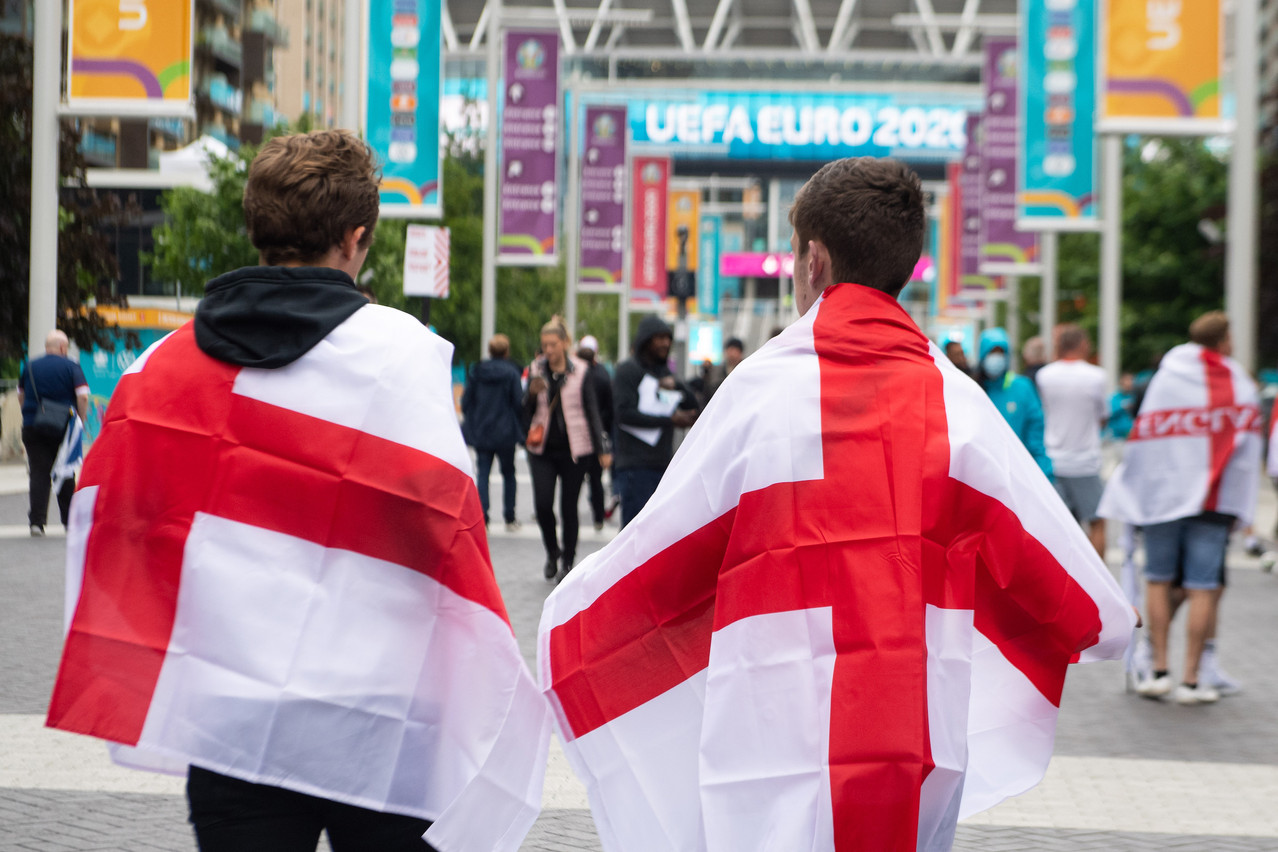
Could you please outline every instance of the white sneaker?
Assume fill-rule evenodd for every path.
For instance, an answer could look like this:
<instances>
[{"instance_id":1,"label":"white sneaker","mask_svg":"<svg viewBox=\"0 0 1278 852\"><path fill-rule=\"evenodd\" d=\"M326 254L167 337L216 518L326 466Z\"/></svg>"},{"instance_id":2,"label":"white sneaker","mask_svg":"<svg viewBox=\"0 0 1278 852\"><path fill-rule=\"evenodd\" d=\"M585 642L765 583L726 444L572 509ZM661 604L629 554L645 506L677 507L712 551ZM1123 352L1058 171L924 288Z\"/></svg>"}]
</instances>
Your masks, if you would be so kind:
<instances>
[{"instance_id":1,"label":"white sneaker","mask_svg":"<svg viewBox=\"0 0 1278 852\"><path fill-rule=\"evenodd\" d=\"M1138 683L1142 681L1152 679L1153 673L1153 655L1152 644L1147 636L1141 634L1134 645L1130 661L1130 670Z\"/></svg>"},{"instance_id":2,"label":"white sneaker","mask_svg":"<svg viewBox=\"0 0 1278 852\"><path fill-rule=\"evenodd\" d=\"M1176 703L1182 705L1193 705L1205 703L1214 703L1220 698L1220 694L1210 685L1200 682L1196 688L1183 683L1176 687L1174 697Z\"/></svg>"},{"instance_id":3,"label":"white sneaker","mask_svg":"<svg viewBox=\"0 0 1278 852\"><path fill-rule=\"evenodd\" d=\"M1200 658L1199 669L1199 682L1214 689L1221 696L1236 695L1242 691L1241 683L1224 671L1219 664L1216 652L1213 648L1205 648Z\"/></svg>"},{"instance_id":4,"label":"white sneaker","mask_svg":"<svg viewBox=\"0 0 1278 852\"><path fill-rule=\"evenodd\" d=\"M1140 696L1153 699L1160 699L1172 692L1175 685L1170 675L1168 674L1157 678L1151 677L1144 679L1137 684L1136 691Z\"/></svg>"}]
</instances>

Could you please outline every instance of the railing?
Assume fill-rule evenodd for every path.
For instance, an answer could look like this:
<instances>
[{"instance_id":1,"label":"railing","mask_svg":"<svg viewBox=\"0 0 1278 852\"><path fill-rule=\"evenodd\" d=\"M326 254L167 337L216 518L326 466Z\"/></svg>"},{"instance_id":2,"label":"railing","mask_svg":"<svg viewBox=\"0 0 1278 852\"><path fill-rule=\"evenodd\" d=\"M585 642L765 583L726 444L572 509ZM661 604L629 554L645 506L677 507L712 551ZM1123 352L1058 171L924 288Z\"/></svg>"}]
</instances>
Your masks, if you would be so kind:
<instances>
[{"instance_id":1,"label":"railing","mask_svg":"<svg viewBox=\"0 0 1278 852\"><path fill-rule=\"evenodd\" d=\"M289 34L287 29L279 24L272 9L256 8L252 12L245 26L247 30L261 33L280 47L287 47L289 42Z\"/></svg>"}]
</instances>

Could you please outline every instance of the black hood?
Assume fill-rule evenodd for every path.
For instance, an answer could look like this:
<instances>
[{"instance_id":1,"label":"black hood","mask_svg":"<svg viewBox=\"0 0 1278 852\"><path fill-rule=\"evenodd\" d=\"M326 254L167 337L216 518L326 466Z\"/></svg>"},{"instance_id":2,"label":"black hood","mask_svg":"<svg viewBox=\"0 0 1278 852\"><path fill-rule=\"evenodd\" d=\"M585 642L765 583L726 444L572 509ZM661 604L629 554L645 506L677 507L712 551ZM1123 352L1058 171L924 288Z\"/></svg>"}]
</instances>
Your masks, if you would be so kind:
<instances>
[{"instance_id":1,"label":"black hood","mask_svg":"<svg viewBox=\"0 0 1278 852\"><path fill-rule=\"evenodd\" d=\"M508 382L512 374L518 376L520 371L513 363L504 358L498 359L492 358L476 363L471 370L471 376L475 382L487 384L497 384Z\"/></svg>"},{"instance_id":2,"label":"black hood","mask_svg":"<svg viewBox=\"0 0 1278 852\"><path fill-rule=\"evenodd\" d=\"M326 267L247 267L218 277L208 283L194 320L196 341L201 350L213 358L243 367L276 368L292 363L306 353L355 312L370 302L355 289L354 281L344 272Z\"/></svg>"},{"instance_id":3,"label":"black hood","mask_svg":"<svg viewBox=\"0 0 1278 852\"><path fill-rule=\"evenodd\" d=\"M650 314L642 319L637 329L637 333L633 347L637 356L642 356L646 345L653 337L661 334L672 335L672 329L663 319L658 316Z\"/></svg>"}]
</instances>

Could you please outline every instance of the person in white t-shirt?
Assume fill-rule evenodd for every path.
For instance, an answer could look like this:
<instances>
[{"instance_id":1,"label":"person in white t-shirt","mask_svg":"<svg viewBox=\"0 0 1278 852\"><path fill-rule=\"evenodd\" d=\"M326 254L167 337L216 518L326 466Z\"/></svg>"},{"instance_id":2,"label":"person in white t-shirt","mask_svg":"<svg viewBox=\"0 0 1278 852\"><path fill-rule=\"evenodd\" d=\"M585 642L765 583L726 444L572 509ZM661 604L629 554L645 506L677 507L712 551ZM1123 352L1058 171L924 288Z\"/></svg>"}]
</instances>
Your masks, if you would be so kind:
<instances>
[{"instance_id":1,"label":"person in white t-shirt","mask_svg":"<svg viewBox=\"0 0 1278 852\"><path fill-rule=\"evenodd\" d=\"M1059 359L1038 370L1036 380L1044 415L1046 449L1052 463L1055 487L1075 518L1086 528L1093 545L1103 559L1105 550L1105 521L1096 514L1103 488L1100 475L1102 461L1101 432L1108 413L1105 372L1101 368L1087 362L1091 347L1087 334L1075 324L1059 327L1057 344Z\"/></svg>"}]
</instances>

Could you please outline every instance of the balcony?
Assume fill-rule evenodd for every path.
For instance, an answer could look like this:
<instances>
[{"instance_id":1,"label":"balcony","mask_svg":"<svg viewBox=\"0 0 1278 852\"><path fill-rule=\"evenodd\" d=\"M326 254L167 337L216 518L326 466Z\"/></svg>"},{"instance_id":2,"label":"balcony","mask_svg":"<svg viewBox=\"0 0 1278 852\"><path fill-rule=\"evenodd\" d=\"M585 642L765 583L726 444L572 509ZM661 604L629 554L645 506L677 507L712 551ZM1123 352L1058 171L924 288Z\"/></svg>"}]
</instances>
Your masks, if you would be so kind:
<instances>
[{"instance_id":1,"label":"balcony","mask_svg":"<svg viewBox=\"0 0 1278 852\"><path fill-rule=\"evenodd\" d=\"M201 82L198 92L214 106L231 115L240 116L242 109L242 94L240 90L230 85L226 78L220 75L215 74L206 78Z\"/></svg>"},{"instance_id":2,"label":"balcony","mask_svg":"<svg viewBox=\"0 0 1278 852\"><path fill-rule=\"evenodd\" d=\"M212 9L225 15L232 20L239 20L242 14L242 4L241 0L203 0L203 3L212 8Z\"/></svg>"},{"instance_id":3,"label":"balcony","mask_svg":"<svg viewBox=\"0 0 1278 852\"><path fill-rule=\"evenodd\" d=\"M81 149L86 159L91 166L98 166L115 167L117 140L112 136L100 133L92 129L87 128L82 132L81 143Z\"/></svg>"},{"instance_id":4,"label":"balcony","mask_svg":"<svg viewBox=\"0 0 1278 852\"><path fill-rule=\"evenodd\" d=\"M266 8L256 8L250 14L245 24L246 31L260 33L277 47L287 48L289 44L289 37L288 30L280 25L277 21L273 10Z\"/></svg>"},{"instance_id":5,"label":"balcony","mask_svg":"<svg viewBox=\"0 0 1278 852\"><path fill-rule=\"evenodd\" d=\"M239 41L233 39L225 28L221 26L206 26L200 30L197 40L197 46L208 52L216 60L233 69L237 70L242 66L243 58L243 48Z\"/></svg>"},{"instance_id":6,"label":"balcony","mask_svg":"<svg viewBox=\"0 0 1278 852\"><path fill-rule=\"evenodd\" d=\"M260 125L266 128L272 128L282 121L283 117L276 112L273 102L268 99L256 98L250 103L245 120L250 123Z\"/></svg>"}]
</instances>

